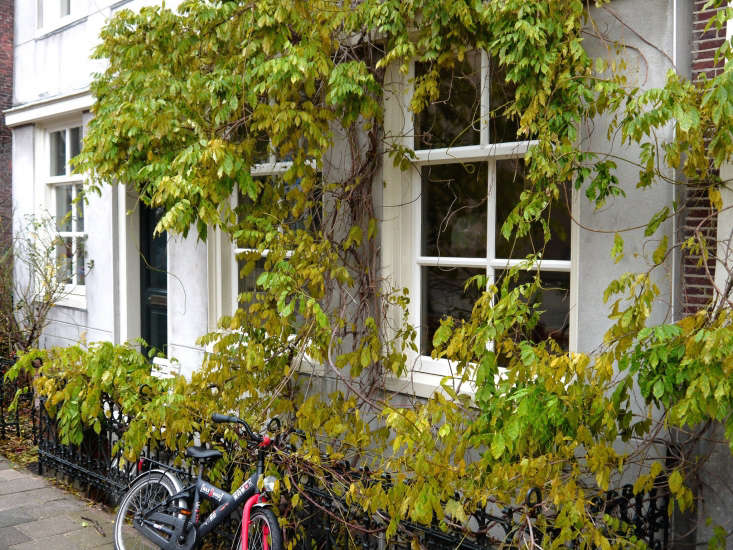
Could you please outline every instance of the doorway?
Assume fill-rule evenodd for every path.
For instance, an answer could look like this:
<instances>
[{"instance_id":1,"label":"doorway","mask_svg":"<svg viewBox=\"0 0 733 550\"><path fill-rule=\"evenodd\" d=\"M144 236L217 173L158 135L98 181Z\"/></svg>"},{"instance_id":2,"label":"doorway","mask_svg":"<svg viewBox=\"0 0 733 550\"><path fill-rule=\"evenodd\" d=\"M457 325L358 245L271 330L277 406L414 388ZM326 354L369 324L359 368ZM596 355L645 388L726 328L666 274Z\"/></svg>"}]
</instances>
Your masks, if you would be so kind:
<instances>
[{"instance_id":1,"label":"doorway","mask_svg":"<svg viewBox=\"0 0 733 550\"><path fill-rule=\"evenodd\" d=\"M141 312L141 335L147 346L143 348L143 352L147 354L152 348L157 352L167 356L167 233L164 232L154 236L154 230L164 212L162 208L152 209L140 204L140 274Z\"/></svg>"}]
</instances>

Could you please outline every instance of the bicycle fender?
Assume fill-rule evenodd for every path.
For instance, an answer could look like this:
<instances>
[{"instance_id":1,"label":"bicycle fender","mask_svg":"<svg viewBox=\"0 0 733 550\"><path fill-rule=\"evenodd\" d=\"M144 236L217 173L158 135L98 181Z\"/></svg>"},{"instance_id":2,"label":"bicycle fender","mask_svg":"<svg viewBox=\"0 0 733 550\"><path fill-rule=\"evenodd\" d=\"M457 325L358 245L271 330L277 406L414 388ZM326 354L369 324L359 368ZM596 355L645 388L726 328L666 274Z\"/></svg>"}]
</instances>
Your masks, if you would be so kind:
<instances>
[{"instance_id":1,"label":"bicycle fender","mask_svg":"<svg viewBox=\"0 0 733 550\"><path fill-rule=\"evenodd\" d=\"M140 474L133 480L128 484L128 488L130 487L139 480L147 476L157 475L162 477L166 477L172 484L175 489L176 494L177 493L181 492L184 488L180 481L173 473L160 469L151 469Z\"/></svg>"},{"instance_id":2,"label":"bicycle fender","mask_svg":"<svg viewBox=\"0 0 733 550\"><path fill-rule=\"evenodd\" d=\"M268 502L258 502L251 507L254 508L272 508L272 503Z\"/></svg>"}]
</instances>

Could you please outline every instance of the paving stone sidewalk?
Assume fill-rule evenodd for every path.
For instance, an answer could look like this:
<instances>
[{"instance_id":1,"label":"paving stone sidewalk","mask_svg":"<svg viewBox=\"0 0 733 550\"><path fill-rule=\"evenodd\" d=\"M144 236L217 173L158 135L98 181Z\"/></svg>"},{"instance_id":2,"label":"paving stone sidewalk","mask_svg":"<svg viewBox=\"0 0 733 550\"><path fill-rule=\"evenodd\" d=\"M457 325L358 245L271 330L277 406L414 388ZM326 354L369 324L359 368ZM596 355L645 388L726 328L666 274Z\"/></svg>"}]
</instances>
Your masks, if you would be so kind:
<instances>
[{"instance_id":1,"label":"paving stone sidewalk","mask_svg":"<svg viewBox=\"0 0 733 550\"><path fill-rule=\"evenodd\" d=\"M52 485L44 478L21 469L16 469L4 458L0 456L0 550L45 550L114 549L113 536L114 516L95 505L91 505Z\"/></svg>"}]
</instances>

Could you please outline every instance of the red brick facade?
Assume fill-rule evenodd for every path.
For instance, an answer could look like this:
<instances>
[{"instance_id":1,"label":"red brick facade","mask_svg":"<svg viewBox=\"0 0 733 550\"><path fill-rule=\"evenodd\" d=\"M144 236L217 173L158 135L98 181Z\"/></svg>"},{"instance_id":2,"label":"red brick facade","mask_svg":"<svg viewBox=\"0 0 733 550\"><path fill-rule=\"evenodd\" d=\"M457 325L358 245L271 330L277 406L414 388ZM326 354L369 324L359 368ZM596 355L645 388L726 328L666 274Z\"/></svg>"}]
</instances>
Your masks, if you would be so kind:
<instances>
[{"instance_id":1,"label":"red brick facade","mask_svg":"<svg viewBox=\"0 0 733 550\"><path fill-rule=\"evenodd\" d=\"M682 314L689 314L708 304L713 297L712 279L715 270L714 259L717 218L709 202L706 189L688 186L685 213L681 230L683 241L699 232L709 242L710 256L707 267L699 263L700 256L686 252L682 264ZM722 72L722 66L716 66L714 62L715 51L721 46L725 39L725 29L710 28L706 32L705 28L711 17L716 13L715 9L702 10L708 0L693 0L693 29L691 59L691 78L696 81L704 74L708 79Z\"/></svg>"},{"instance_id":2,"label":"red brick facade","mask_svg":"<svg viewBox=\"0 0 733 550\"><path fill-rule=\"evenodd\" d=\"M13 50L14 24L14 0L0 0L0 110L8 109L12 105L13 75L13 64L14 54ZM9 229L10 225L12 184L11 180L12 142L10 130L4 125L4 117L0 116L0 247L4 247L9 239Z\"/></svg>"}]
</instances>

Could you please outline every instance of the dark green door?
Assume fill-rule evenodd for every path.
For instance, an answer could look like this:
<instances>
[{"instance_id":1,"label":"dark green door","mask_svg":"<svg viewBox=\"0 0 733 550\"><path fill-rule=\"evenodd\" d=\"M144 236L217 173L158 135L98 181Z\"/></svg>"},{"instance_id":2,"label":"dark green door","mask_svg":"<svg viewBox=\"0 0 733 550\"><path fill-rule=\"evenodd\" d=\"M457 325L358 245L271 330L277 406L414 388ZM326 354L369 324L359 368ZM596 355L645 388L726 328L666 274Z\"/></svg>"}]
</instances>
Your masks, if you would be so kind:
<instances>
[{"instance_id":1,"label":"dark green door","mask_svg":"<svg viewBox=\"0 0 733 550\"><path fill-rule=\"evenodd\" d=\"M141 336L148 344L149 348L155 348L158 352L167 353L167 251L166 247L167 237L166 232L153 237L153 231L163 213L162 209L151 209L141 205L140 214L141 279Z\"/></svg>"}]
</instances>

